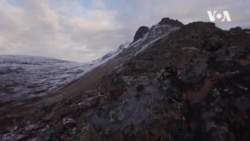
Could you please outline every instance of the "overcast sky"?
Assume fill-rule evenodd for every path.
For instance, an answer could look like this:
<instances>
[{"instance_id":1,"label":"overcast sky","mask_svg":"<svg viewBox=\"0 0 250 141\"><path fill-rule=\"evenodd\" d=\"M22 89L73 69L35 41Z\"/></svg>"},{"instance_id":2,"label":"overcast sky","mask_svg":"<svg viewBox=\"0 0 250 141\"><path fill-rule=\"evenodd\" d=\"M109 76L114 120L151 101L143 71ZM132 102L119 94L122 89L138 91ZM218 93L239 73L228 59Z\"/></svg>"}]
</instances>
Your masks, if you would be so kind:
<instances>
[{"instance_id":1,"label":"overcast sky","mask_svg":"<svg viewBox=\"0 0 250 141\"><path fill-rule=\"evenodd\" d=\"M246 28L250 28L250 0L213 0L200 2L200 0L112 0L0 0L0 54L11 54L43 56L73 61L84 62L94 60L110 51L115 50L122 42L131 41L137 28L142 25L151 26L160 21L161 18L166 17L177 19L186 24L193 21L209 21L207 10L215 10L219 11L228 10L231 18L233 22L216 22L217 26L225 29L238 25Z\"/></svg>"}]
</instances>

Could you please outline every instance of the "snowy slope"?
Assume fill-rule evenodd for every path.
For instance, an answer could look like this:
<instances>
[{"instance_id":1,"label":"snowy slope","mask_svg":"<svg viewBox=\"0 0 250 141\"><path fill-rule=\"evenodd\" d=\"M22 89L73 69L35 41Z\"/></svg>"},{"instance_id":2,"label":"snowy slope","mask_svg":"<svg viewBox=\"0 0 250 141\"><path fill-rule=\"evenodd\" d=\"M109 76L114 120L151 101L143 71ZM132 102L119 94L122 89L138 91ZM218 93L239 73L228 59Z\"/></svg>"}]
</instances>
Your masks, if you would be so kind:
<instances>
[{"instance_id":1,"label":"snowy slope","mask_svg":"<svg viewBox=\"0 0 250 141\"><path fill-rule=\"evenodd\" d=\"M149 32L144 35L143 38L140 39L135 42L134 42L129 46L134 47L139 47L144 48L141 51L137 52L137 54L143 50L144 49L145 49L147 48L142 46L148 46L153 43L160 39L164 38L165 37L172 32L179 29L181 27L177 27L168 25L163 25L155 24L157 25L153 25L150 29Z\"/></svg>"},{"instance_id":2,"label":"snowy slope","mask_svg":"<svg viewBox=\"0 0 250 141\"><path fill-rule=\"evenodd\" d=\"M94 66L98 66L105 63L109 60L115 57L126 49L130 47L130 42L126 42L126 43L120 45L117 50L112 51L108 53L102 57L96 60L92 61L92 64L94 64Z\"/></svg>"},{"instance_id":3,"label":"snowy slope","mask_svg":"<svg viewBox=\"0 0 250 141\"><path fill-rule=\"evenodd\" d=\"M64 86L75 80L79 78L88 72L114 58L120 54L124 53L126 58L128 59L138 54L146 49L151 45L160 39L164 38L170 33L180 28L178 27L167 25L161 25L157 24L152 26L148 32L144 36L144 37L132 43L127 42L119 46L117 50L111 52L98 59L88 63L81 63L71 62L65 61L42 57L22 56L18 56L4 55L0 56L0 102L7 101L24 99L36 97L41 97L48 94L55 92Z\"/></svg>"},{"instance_id":4,"label":"snowy slope","mask_svg":"<svg viewBox=\"0 0 250 141\"><path fill-rule=\"evenodd\" d=\"M134 55L136 55L148 48L148 47L157 41L168 36L168 35L174 31L178 30L181 27L175 27L168 25L161 25L158 24L154 25L150 28L149 32L145 35L144 36L141 40L140 38L139 40L135 42L130 45L132 47L141 48L135 52L134 51Z\"/></svg>"},{"instance_id":5,"label":"snowy slope","mask_svg":"<svg viewBox=\"0 0 250 141\"><path fill-rule=\"evenodd\" d=\"M94 61L87 63L81 63L71 62L42 57L23 56L3 55L0 56L0 102L7 101L24 99L36 97L41 97L50 93L52 93L66 85L82 76L93 69L103 64L114 57L121 52L124 48L128 47L129 43L125 43L127 44L122 45L115 51L109 53L103 57Z\"/></svg>"},{"instance_id":6,"label":"snowy slope","mask_svg":"<svg viewBox=\"0 0 250 141\"><path fill-rule=\"evenodd\" d=\"M15 99L24 99L30 97L37 97L44 96L46 93L51 92L60 86L68 83L85 73L87 68L92 66L90 65L92 64L76 63L47 58L42 57L20 56L8 56L2 55L4 56L0 56L0 101L7 101Z\"/></svg>"}]
</instances>

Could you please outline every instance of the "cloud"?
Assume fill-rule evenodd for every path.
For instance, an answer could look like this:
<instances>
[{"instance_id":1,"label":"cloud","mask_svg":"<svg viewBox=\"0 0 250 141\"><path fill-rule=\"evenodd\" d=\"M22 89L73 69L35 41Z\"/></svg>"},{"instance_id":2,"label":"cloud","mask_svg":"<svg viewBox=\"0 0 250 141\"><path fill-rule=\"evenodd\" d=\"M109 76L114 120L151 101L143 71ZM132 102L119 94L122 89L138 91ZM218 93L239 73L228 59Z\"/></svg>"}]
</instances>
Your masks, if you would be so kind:
<instances>
[{"instance_id":1,"label":"cloud","mask_svg":"<svg viewBox=\"0 0 250 141\"><path fill-rule=\"evenodd\" d=\"M9 4L8 1L1 1L0 12L0 35L5 35L0 37L0 46L1 54L16 54L35 55L51 57L67 60L76 61L89 61L97 58L114 49L115 44L111 44L109 37L115 36L115 30L117 30L121 27L117 21L115 20L116 12L111 10L91 9L86 10L83 6L79 7L80 1L76 3L71 3L70 7L65 7L69 2L63 1L55 4L48 0L43 1L37 0L31 1L25 0L15 6ZM115 46L119 46L117 42Z\"/></svg>"},{"instance_id":2,"label":"cloud","mask_svg":"<svg viewBox=\"0 0 250 141\"><path fill-rule=\"evenodd\" d=\"M3 46L5 43L5 38L2 36L0 36L0 46Z\"/></svg>"},{"instance_id":3,"label":"cloud","mask_svg":"<svg viewBox=\"0 0 250 141\"><path fill-rule=\"evenodd\" d=\"M120 44L132 39L135 32L139 26L144 25L150 26L158 22L161 18L166 17L177 19L185 23L199 20L208 21L207 10L228 10L233 21L230 23L215 22L220 27L227 28L238 25L246 27L249 27L250 13L249 8L250 2L246 0L237 1L235 0L214 0L208 1L188 0L171 1L161 0L128 0L124 1L110 0L76 0L72 1L66 0L31 0L0 0L0 54L15 54L36 55L50 57L67 60L84 62L95 59L117 48Z\"/></svg>"},{"instance_id":4,"label":"cloud","mask_svg":"<svg viewBox=\"0 0 250 141\"><path fill-rule=\"evenodd\" d=\"M94 34L96 34L100 32L110 31L115 30L120 28L118 24L116 23L115 18L115 14L117 13L110 11L94 10L92 11L88 11L85 15L77 17L71 18L70 18L68 22L69 26L73 27L73 30L76 32L80 32L84 34L92 34L94 37Z\"/></svg>"},{"instance_id":5,"label":"cloud","mask_svg":"<svg viewBox=\"0 0 250 141\"><path fill-rule=\"evenodd\" d=\"M105 3L104 0L92 0L92 6L98 8L104 8L105 7Z\"/></svg>"}]
</instances>

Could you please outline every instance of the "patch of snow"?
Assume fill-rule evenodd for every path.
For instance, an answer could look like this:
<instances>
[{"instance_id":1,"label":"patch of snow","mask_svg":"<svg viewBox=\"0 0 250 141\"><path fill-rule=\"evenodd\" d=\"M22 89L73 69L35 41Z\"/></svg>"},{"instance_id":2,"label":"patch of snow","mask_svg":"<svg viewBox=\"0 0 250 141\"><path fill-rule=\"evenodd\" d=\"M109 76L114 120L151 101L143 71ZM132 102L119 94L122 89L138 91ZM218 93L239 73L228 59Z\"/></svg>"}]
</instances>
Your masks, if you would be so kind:
<instances>
[{"instance_id":1,"label":"patch of snow","mask_svg":"<svg viewBox=\"0 0 250 141\"><path fill-rule=\"evenodd\" d=\"M135 55L139 54L140 53L146 49L160 39L161 39L168 36L170 33L180 28L171 28L169 31L162 35L158 37L153 39L154 40L151 40L146 44L142 46L140 50L135 53Z\"/></svg>"},{"instance_id":2,"label":"patch of snow","mask_svg":"<svg viewBox=\"0 0 250 141\"><path fill-rule=\"evenodd\" d=\"M7 133L9 134L5 134L1 137L2 139L0 140L5 141L17 141L22 139L26 136L25 135L21 134Z\"/></svg>"},{"instance_id":3,"label":"patch of snow","mask_svg":"<svg viewBox=\"0 0 250 141\"><path fill-rule=\"evenodd\" d=\"M24 130L29 131L41 128L39 125L35 124L29 124L31 125L27 125L24 129Z\"/></svg>"},{"instance_id":4,"label":"patch of snow","mask_svg":"<svg viewBox=\"0 0 250 141\"><path fill-rule=\"evenodd\" d=\"M93 61L91 62L95 65L92 66L97 66L101 65L105 63L109 60L113 58L119 54L124 50L130 47L130 42L127 42L125 43L121 45L120 45L118 49L107 54L103 56L103 57Z\"/></svg>"},{"instance_id":5,"label":"patch of snow","mask_svg":"<svg viewBox=\"0 0 250 141\"><path fill-rule=\"evenodd\" d=\"M37 135L42 132L48 129L49 127L48 125L37 123L39 124L28 124L24 127L20 129L13 131L11 131L8 133L1 135L0 136L1 141L11 141L28 140L33 140L28 138L32 138L35 135Z\"/></svg>"},{"instance_id":6,"label":"patch of snow","mask_svg":"<svg viewBox=\"0 0 250 141\"><path fill-rule=\"evenodd\" d=\"M144 35L143 38L142 38L131 44L130 45L131 48L138 48L138 50L134 52L134 56L138 54L143 51L150 46L160 39L167 37L170 33L179 29L179 27L174 27L167 25L161 25L157 24L157 25L152 26L149 31L149 32Z\"/></svg>"},{"instance_id":7,"label":"patch of snow","mask_svg":"<svg viewBox=\"0 0 250 141\"><path fill-rule=\"evenodd\" d=\"M63 124L66 124L75 123L75 120L74 119L69 117L66 117L62 119Z\"/></svg>"}]
</instances>

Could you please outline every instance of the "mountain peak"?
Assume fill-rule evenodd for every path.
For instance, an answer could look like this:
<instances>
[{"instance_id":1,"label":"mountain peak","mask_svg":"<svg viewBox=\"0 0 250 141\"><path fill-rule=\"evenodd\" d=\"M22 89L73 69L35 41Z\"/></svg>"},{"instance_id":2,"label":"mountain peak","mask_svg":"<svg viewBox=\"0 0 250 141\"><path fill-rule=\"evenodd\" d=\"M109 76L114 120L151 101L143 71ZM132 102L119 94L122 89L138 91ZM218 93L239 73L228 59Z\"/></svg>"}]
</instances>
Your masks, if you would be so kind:
<instances>
[{"instance_id":1,"label":"mountain peak","mask_svg":"<svg viewBox=\"0 0 250 141\"><path fill-rule=\"evenodd\" d=\"M178 26L183 26L184 24L177 20L174 20L167 17L163 18L162 18L160 22L157 24L161 25L165 25Z\"/></svg>"},{"instance_id":2,"label":"mountain peak","mask_svg":"<svg viewBox=\"0 0 250 141\"><path fill-rule=\"evenodd\" d=\"M151 27L150 28L146 26L140 26L136 32L134 36L133 42L134 42L144 37L145 34L146 36L146 32L147 33L155 34L151 32L155 32L157 30L159 32L165 32L166 28L169 29L169 27L180 27L184 25L184 24L177 20L175 20L168 18L162 18L160 22L158 24L154 25Z\"/></svg>"},{"instance_id":3,"label":"mountain peak","mask_svg":"<svg viewBox=\"0 0 250 141\"><path fill-rule=\"evenodd\" d=\"M137 30L133 40L133 42L137 41L137 40L142 38L149 30L149 27L145 26L142 26L137 29L139 30Z\"/></svg>"}]
</instances>

